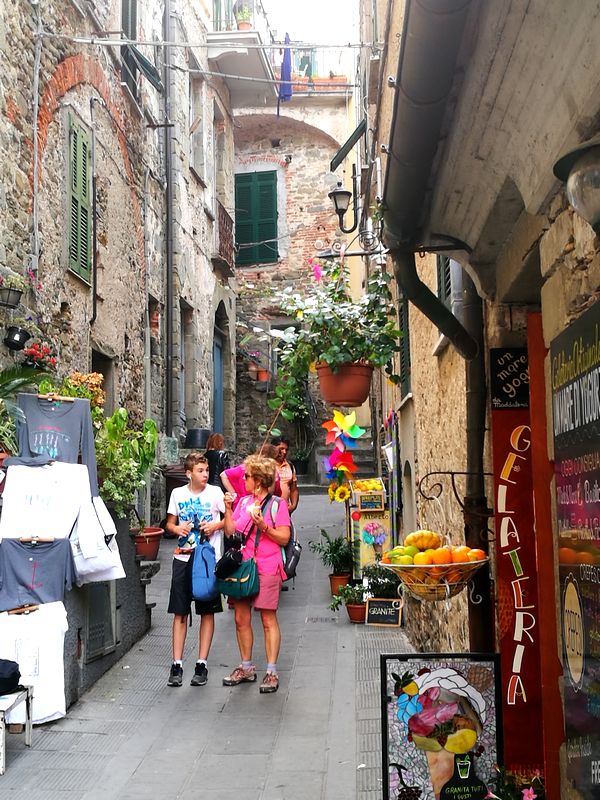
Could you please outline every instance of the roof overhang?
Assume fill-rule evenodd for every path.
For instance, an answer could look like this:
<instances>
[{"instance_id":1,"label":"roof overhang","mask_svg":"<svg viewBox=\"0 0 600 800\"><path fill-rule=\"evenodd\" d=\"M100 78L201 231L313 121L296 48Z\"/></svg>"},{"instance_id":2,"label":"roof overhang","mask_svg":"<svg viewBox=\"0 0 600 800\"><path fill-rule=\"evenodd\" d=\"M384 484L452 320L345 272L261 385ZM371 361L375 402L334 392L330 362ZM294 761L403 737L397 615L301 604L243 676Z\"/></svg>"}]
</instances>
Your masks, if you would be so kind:
<instances>
[{"instance_id":1,"label":"roof overhang","mask_svg":"<svg viewBox=\"0 0 600 800\"><path fill-rule=\"evenodd\" d=\"M208 32L208 59L224 76L223 78L230 92L232 108L259 105L277 100L278 90L276 83L267 83L276 80L266 51L256 45L263 45L260 35L257 31Z\"/></svg>"}]
</instances>

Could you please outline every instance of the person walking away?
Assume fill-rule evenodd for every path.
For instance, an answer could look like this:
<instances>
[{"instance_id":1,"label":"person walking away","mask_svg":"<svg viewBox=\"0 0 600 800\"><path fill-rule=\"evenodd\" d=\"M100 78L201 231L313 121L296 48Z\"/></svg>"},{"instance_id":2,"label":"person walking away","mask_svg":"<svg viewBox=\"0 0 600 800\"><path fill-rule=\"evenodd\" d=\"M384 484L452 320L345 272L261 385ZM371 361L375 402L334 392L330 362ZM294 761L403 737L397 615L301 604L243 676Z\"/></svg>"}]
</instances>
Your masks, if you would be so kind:
<instances>
[{"instance_id":1,"label":"person walking away","mask_svg":"<svg viewBox=\"0 0 600 800\"><path fill-rule=\"evenodd\" d=\"M221 557L223 548L223 515L225 511L224 496L220 488L208 484L209 468L207 459L199 452L192 452L185 458L184 467L188 481L187 486L173 488L167 510L166 529L178 537L172 565L172 576L168 612L173 614L172 639L172 651L173 659L167 685L177 687L182 685L183 675L183 656L186 637L188 618L191 612L192 596L192 568L195 548L206 537L215 551L216 560ZM208 675L207 663L214 632L214 614L223 611L221 594L213 601L194 601L196 614L200 616L198 658L191 681L191 686L201 686L207 683Z\"/></svg>"},{"instance_id":2,"label":"person walking away","mask_svg":"<svg viewBox=\"0 0 600 800\"><path fill-rule=\"evenodd\" d=\"M223 679L223 685L230 686L257 681L256 667L252 659L253 642L252 607L259 612L263 626L266 661L266 673L259 689L260 693L272 693L277 691L279 686L277 664L281 643L281 633L277 617L277 611L282 584L285 577L281 549L288 542L290 535L289 511L285 502L277 502L277 510L273 513L273 501L269 491L275 480L276 464L273 459L253 454L244 461L245 472L246 496L241 499L233 512L233 496L228 492L225 496L224 534L226 538L238 532L248 536L243 552L244 561L255 556L260 582L259 592L254 598L230 600L234 610L236 633L241 659L240 665L228 676ZM256 531L260 532L255 554Z\"/></svg>"},{"instance_id":3,"label":"person walking away","mask_svg":"<svg viewBox=\"0 0 600 800\"><path fill-rule=\"evenodd\" d=\"M246 494L245 478L244 480L245 467L243 462L235 467L228 468L221 473L220 477L225 491L230 493L234 496L233 507L234 511L241 498ZM275 459L277 454L277 450L275 446L270 444L263 444L255 450L255 455L262 455L268 458ZM273 489L273 493L278 496L281 496L281 489L279 480L277 477Z\"/></svg>"},{"instance_id":4,"label":"person walking away","mask_svg":"<svg viewBox=\"0 0 600 800\"><path fill-rule=\"evenodd\" d=\"M275 457L277 464L277 472L281 488L281 496L287 501L290 514L297 508L299 497L299 492L296 471L293 465L287 459L290 443L287 439L281 437L274 440L273 444L277 449L277 453Z\"/></svg>"},{"instance_id":5,"label":"person walking away","mask_svg":"<svg viewBox=\"0 0 600 800\"><path fill-rule=\"evenodd\" d=\"M209 473L208 484L217 486L224 492L224 487L221 481L220 476L222 472L230 467L229 457L228 453L225 449L225 441L223 435L220 433L213 432L208 439L204 455L207 459L209 468Z\"/></svg>"}]
</instances>

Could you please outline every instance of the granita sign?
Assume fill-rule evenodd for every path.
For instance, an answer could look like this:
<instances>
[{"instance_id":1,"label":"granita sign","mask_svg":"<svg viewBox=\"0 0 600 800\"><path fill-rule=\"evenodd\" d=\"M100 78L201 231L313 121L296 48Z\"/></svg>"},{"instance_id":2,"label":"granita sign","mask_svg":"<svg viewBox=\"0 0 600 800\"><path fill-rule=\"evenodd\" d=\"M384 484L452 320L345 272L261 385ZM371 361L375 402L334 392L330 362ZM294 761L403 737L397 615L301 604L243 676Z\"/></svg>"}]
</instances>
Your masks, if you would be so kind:
<instances>
[{"instance_id":1,"label":"granita sign","mask_svg":"<svg viewBox=\"0 0 600 800\"><path fill-rule=\"evenodd\" d=\"M530 430L529 423L527 353L525 348L492 349L490 354L492 397L492 431L495 513L499 640L500 648L502 710L505 766L510 769L529 770L543 769L543 750L541 736L523 737L523 729L542 730L541 684L540 679L540 651L538 629L538 590L537 585ZM507 375L519 377L519 386L505 379Z\"/></svg>"}]
</instances>

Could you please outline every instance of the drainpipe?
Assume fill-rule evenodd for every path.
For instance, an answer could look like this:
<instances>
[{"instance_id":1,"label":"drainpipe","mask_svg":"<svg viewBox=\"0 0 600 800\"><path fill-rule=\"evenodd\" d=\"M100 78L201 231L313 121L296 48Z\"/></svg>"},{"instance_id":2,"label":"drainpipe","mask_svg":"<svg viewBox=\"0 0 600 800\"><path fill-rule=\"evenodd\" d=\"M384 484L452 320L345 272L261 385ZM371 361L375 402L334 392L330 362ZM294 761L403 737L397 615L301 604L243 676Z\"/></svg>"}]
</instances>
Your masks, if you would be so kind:
<instances>
[{"instance_id":1,"label":"drainpipe","mask_svg":"<svg viewBox=\"0 0 600 800\"><path fill-rule=\"evenodd\" d=\"M148 258L148 236L147 225L148 203L148 188L150 173L150 166L145 169L144 182L143 213L144 272L144 299L145 305L144 316L144 415L146 419L151 418L151 351L149 305ZM146 484L144 502L144 519L151 520L151 481L147 479Z\"/></svg>"},{"instance_id":2,"label":"drainpipe","mask_svg":"<svg viewBox=\"0 0 600 800\"><path fill-rule=\"evenodd\" d=\"M167 124L165 128L165 166L166 188L166 269L165 284L166 324L166 351L165 432L167 436L172 436L173 426L173 332L173 277L174 273L173 232L173 191L172 168L172 128ZM168 45L165 49L164 83L165 87L165 121L169 124L171 117L171 50ZM171 42L171 0L165 0L164 21L164 37L166 42Z\"/></svg>"},{"instance_id":3,"label":"drainpipe","mask_svg":"<svg viewBox=\"0 0 600 800\"><path fill-rule=\"evenodd\" d=\"M459 353L467 360L475 358L479 349L477 343L451 311L421 280L417 274L414 253L406 250L391 251L395 277L404 297L422 311L450 341Z\"/></svg>"}]
</instances>

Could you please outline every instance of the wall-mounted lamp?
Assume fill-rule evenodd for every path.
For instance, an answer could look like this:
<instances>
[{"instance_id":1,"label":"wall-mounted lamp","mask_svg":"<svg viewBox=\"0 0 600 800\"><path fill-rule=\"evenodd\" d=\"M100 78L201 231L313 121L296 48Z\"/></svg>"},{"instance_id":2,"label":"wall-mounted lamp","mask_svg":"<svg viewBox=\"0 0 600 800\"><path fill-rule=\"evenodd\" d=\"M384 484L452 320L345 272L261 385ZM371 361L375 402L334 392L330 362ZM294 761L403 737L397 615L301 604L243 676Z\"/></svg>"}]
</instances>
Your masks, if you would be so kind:
<instances>
[{"instance_id":1,"label":"wall-mounted lamp","mask_svg":"<svg viewBox=\"0 0 600 800\"><path fill-rule=\"evenodd\" d=\"M332 201L339 220L339 227L342 232L347 234L352 232L357 228L358 222L358 206L356 166L353 163L352 170L352 192L342 188L342 181L338 182L338 186L327 194ZM345 214L348 210L351 198L353 201L353 225L349 228L345 228L343 222Z\"/></svg>"},{"instance_id":2,"label":"wall-mounted lamp","mask_svg":"<svg viewBox=\"0 0 600 800\"><path fill-rule=\"evenodd\" d=\"M600 235L600 134L575 148L561 157L555 164L553 168L554 175L566 184L567 197L574 210L590 224L597 235Z\"/></svg>"}]
</instances>

